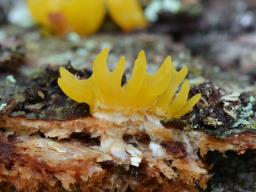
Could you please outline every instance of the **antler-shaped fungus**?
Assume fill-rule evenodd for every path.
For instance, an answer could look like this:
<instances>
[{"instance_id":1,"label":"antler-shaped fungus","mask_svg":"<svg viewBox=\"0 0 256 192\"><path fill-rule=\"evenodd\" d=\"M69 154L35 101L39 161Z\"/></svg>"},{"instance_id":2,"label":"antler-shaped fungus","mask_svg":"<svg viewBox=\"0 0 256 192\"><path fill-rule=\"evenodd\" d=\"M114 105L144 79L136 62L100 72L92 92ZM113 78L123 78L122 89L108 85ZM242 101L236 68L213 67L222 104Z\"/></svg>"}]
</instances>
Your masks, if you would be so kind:
<instances>
[{"instance_id":1,"label":"antler-shaped fungus","mask_svg":"<svg viewBox=\"0 0 256 192\"><path fill-rule=\"evenodd\" d=\"M146 113L153 114L165 119L174 118L178 118L191 111L193 107L201 98L201 94L197 94L188 100L188 96L190 88L189 82L185 78L187 74L187 68L183 67L180 71L176 70L172 62L171 57L167 57L156 73L150 74L147 73L147 63L144 51L140 52L135 62L132 74L127 83L123 85L121 84L123 75L125 70L125 57L121 57L117 65L113 71L110 71L107 65L108 49L104 49L96 58L93 64L93 73L91 77L85 80L79 80L77 78L64 68L60 68L60 77L58 80L58 84L65 94L72 99L80 103L84 102L88 104L92 113L102 110L121 112L126 114L137 113Z\"/></svg>"}]
</instances>

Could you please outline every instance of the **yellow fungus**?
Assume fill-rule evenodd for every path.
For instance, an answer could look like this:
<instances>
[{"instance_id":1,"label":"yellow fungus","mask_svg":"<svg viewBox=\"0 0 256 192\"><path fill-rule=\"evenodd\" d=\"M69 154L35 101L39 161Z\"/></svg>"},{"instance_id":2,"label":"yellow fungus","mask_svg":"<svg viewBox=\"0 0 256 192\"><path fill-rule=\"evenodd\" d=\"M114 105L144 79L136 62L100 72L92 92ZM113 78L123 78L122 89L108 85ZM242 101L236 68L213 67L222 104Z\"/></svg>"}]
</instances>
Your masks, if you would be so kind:
<instances>
[{"instance_id":1,"label":"yellow fungus","mask_svg":"<svg viewBox=\"0 0 256 192\"><path fill-rule=\"evenodd\" d=\"M97 31L101 24L104 18L105 14L105 9L104 0L43 0L28 0L28 6L34 19L40 24L49 29L60 34L64 34L68 32L73 31L83 35L91 34Z\"/></svg>"},{"instance_id":2,"label":"yellow fungus","mask_svg":"<svg viewBox=\"0 0 256 192\"><path fill-rule=\"evenodd\" d=\"M138 0L106 0L109 12L113 20L125 31L131 31L135 29L139 29L144 28L147 26L147 22L144 16L144 15L143 11L139 4Z\"/></svg>"},{"instance_id":3,"label":"yellow fungus","mask_svg":"<svg viewBox=\"0 0 256 192\"><path fill-rule=\"evenodd\" d=\"M89 35L96 32L99 28L104 20L107 6L114 21L125 31L130 31L134 29L143 28L146 26L146 20L143 14L143 11L139 4L138 0L72 0L28 0L27 2L31 13L36 22L41 25L45 27L45 28L61 35L63 35L69 32L75 32L81 35Z\"/></svg>"},{"instance_id":4,"label":"yellow fungus","mask_svg":"<svg viewBox=\"0 0 256 192\"><path fill-rule=\"evenodd\" d=\"M174 118L178 118L189 112L200 99L202 95L198 94L189 99L188 98L190 87L189 82L185 79L187 72L187 68L183 68L179 71L176 70L171 60L171 57L167 57L157 72L150 74L147 73L147 63L145 54L142 50L136 59L130 79L123 86L121 83L125 68L125 58L121 57L116 67L113 71L110 71L107 64L108 49L104 49L96 58L92 65L93 72L92 76L85 80L80 80L62 67L60 69L60 77L58 80L58 84L65 94L72 99L80 103L84 102L88 104L92 113L103 110L104 111L117 112L127 114L135 113L152 114L165 119Z\"/></svg>"}]
</instances>

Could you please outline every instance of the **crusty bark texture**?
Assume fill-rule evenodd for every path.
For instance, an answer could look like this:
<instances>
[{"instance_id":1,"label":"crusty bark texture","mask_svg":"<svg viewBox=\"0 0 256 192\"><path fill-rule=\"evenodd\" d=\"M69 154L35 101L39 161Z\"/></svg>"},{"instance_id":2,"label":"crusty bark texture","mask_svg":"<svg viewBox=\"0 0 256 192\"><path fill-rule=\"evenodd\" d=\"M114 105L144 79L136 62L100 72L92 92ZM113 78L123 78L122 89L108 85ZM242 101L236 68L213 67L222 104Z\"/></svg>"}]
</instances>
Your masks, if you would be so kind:
<instances>
[{"instance_id":1,"label":"crusty bark texture","mask_svg":"<svg viewBox=\"0 0 256 192\"><path fill-rule=\"evenodd\" d=\"M85 147L83 143L72 141L68 141L58 142L36 136L29 137L23 136L18 137L7 134L1 133L0 138L0 159L1 165L0 169L1 191L9 191L15 187L17 191L61 191L65 190L76 191L139 191L153 191L157 190L164 191L179 191L181 190L196 191L193 185L186 184L181 180L177 178L173 180L169 180L165 177L158 175L159 171L153 167L149 167L147 163L143 162L140 167L135 167L129 166L125 168L111 160L104 161L106 155Z\"/></svg>"},{"instance_id":2,"label":"crusty bark texture","mask_svg":"<svg viewBox=\"0 0 256 192\"><path fill-rule=\"evenodd\" d=\"M256 145L255 139L256 135L248 133L230 136L224 139L217 138L198 131L190 131L186 133L182 130L168 127L150 127L151 123L144 131L135 128L143 122L131 122L119 124L111 123L90 116L66 121L48 120L31 120L20 117L12 117L2 116L1 123L2 130L0 136L0 169L1 191L7 191L13 189L21 191L91 191L196 191L207 186L207 182L210 177L209 167L200 160L210 151L218 151L222 153L231 150L241 154L249 149L255 149ZM136 157L141 160L138 165L134 164L132 157ZM107 145L108 141L113 142L107 150L103 145ZM155 152L152 145L158 146ZM164 154L154 154L160 152Z\"/></svg>"}]
</instances>

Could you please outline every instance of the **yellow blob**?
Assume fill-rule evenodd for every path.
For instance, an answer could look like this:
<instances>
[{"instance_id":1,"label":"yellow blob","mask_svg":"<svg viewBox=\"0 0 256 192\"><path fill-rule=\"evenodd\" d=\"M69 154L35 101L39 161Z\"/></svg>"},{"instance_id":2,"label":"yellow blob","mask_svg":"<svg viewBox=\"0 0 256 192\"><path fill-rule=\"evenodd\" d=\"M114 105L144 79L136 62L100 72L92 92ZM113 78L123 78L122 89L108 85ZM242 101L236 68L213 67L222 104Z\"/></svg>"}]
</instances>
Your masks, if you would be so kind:
<instances>
[{"instance_id":1,"label":"yellow blob","mask_svg":"<svg viewBox=\"0 0 256 192\"><path fill-rule=\"evenodd\" d=\"M171 57L167 57L157 72L153 74L147 74L147 63L145 54L142 50L136 59L131 77L123 87L121 83L125 68L125 58L121 57L115 69L111 72L107 65L108 49L104 49L96 58L93 64L93 74L88 80L80 80L78 79L64 68L60 68L60 77L58 80L58 84L65 94L72 99L80 103L84 102L88 104L92 113L103 110L115 112L120 112L126 114L136 113L149 114L153 114L165 119L174 118L178 118L188 113L201 98L201 94L197 94L188 100L188 96L190 88L189 82L185 78L187 72L187 68L184 68L179 71L176 70L171 60Z\"/></svg>"},{"instance_id":2,"label":"yellow blob","mask_svg":"<svg viewBox=\"0 0 256 192\"><path fill-rule=\"evenodd\" d=\"M59 34L64 34L68 32L73 31L78 33L82 35L86 35L91 34L97 31L101 24L104 18L105 14L105 7L104 0L28 0L28 6L34 19L40 24L53 31Z\"/></svg>"},{"instance_id":3,"label":"yellow blob","mask_svg":"<svg viewBox=\"0 0 256 192\"><path fill-rule=\"evenodd\" d=\"M143 11L139 4L138 0L28 0L28 6L34 19L41 25L52 31L61 35L63 35L70 31L76 32L81 35L88 35L94 33L98 30L102 23L104 19L107 5L109 11L111 16L116 23L125 31L129 31L146 27L147 23L145 18L143 14Z\"/></svg>"},{"instance_id":4,"label":"yellow blob","mask_svg":"<svg viewBox=\"0 0 256 192\"><path fill-rule=\"evenodd\" d=\"M113 20L125 31L131 31L135 29L139 29L144 28L147 26L147 22L144 16L144 15L143 11L139 4L138 0L106 0L109 12Z\"/></svg>"}]
</instances>

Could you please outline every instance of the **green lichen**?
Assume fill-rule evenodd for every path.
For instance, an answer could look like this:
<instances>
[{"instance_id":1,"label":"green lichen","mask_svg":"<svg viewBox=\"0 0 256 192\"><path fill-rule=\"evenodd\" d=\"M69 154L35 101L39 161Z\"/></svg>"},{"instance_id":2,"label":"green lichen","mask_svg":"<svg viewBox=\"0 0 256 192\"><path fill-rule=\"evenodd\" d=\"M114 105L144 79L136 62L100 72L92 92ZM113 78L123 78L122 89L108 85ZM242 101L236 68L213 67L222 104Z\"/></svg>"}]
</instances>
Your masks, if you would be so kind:
<instances>
[{"instance_id":1,"label":"green lichen","mask_svg":"<svg viewBox=\"0 0 256 192\"><path fill-rule=\"evenodd\" d=\"M233 128L243 127L244 128L255 128L255 122L252 118L255 112L254 113L253 106L255 105L256 101L255 97L251 96L250 96L248 104L244 107L240 108L238 113L239 113L237 121L233 124Z\"/></svg>"},{"instance_id":2,"label":"green lichen","mask_svg":"<svg viewBox=\"0 0 256 192\"><path fill-rule=\"evenodd\" d=\"M8 75L6 78L6 80L7 82L15 84L16 82L16 80L13 75Z\"/></svg>"},{"instance_id":3,"label":"green lichen","mask_svg":"<svg viewBox=\"0 0 256 192\"><path fill-rule=\"evenodd\" d=\"M253 122L251 127L254 129L256 129L256 122L255 121Z\"/></svg>"},{"instance_id":4,"label":"green lichen","mask_svg":"<svg viewBox=\"0 0 256 192\"><path fill-rule=\"evenodd\" d=\"M8 105L5 103L1 103L0 101L0 111L1 111Z\"/></svg>"}]
</instances>

